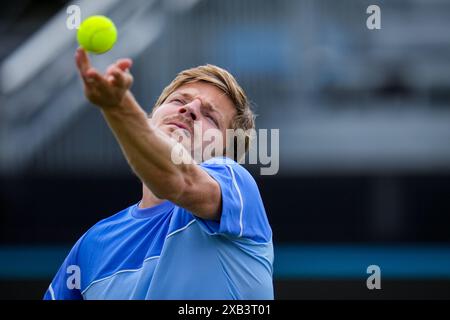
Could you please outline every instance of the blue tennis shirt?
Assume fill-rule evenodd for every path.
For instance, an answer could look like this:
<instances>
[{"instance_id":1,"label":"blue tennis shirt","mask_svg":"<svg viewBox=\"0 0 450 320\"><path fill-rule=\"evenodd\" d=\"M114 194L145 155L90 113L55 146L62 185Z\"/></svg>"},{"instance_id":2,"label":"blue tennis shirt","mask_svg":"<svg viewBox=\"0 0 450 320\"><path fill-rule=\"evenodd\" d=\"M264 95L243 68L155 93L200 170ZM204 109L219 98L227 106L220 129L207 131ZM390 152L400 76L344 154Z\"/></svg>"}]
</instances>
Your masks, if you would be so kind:
<instances>
[{"instance_id":1,"label":"blue tennis shirt","mask_svg":"<svg viewBox=\"0 0 450 320\"><path fill-rule=\"evenodd\" d=\"M273 256L272 233L256 182L246 169L231 159L223 157L216 157L198 165L219 183L222 196L222 210L220 222L198 218L188 211L167 200L158 205L143 209L135 204L96 224L81 237L74 246L60 268L45 294L43 299L273 299Z\"/></svg>"}]
</instances>

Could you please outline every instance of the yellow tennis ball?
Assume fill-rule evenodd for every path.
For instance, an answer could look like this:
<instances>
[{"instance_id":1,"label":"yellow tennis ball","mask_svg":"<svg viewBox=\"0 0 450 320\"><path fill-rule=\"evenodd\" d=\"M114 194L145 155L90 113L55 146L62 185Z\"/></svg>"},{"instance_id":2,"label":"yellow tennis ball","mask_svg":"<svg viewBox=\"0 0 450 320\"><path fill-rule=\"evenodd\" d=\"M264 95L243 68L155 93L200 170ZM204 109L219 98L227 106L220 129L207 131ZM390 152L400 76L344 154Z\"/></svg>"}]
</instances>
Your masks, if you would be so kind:
<instances>
[{"instance_id":1,"label":"yellow tennis ball","mask_svg":"<svg viewBox=\"0 0 450 320\"><path fill-rule=\"evenodd\" d=\"M108 18L104 16L96 15L87 18L82 22L78 30L77 35L77 39L80 46L86 50L93 53L100 54L106 52L112 48L115 43L117 39L117 30L113 22Z\"/></svg>"}]
</instances>

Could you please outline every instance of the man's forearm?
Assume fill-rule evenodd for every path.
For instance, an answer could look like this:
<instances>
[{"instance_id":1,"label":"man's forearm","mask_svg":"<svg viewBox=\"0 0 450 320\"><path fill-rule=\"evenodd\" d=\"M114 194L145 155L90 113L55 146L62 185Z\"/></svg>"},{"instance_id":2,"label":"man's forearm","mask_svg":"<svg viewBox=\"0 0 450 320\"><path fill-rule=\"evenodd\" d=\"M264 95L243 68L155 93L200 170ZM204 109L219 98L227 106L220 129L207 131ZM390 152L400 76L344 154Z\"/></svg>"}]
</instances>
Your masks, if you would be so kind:
<instances>
[{"instance_id":1,"label":"man's forearm","mask_svg":"<svg viewBox=\"0 0 450 320\"><path fill-rule=\"evenodd\" d=\"M128 92L123 101L121 107L102 109L103 115L118 141L123 152L126 157L129 164L144 184L157 196L165 199L176 198L178 193L183 192L183 186L190 164L184 164L177 165L171 160L172 148L176 145L176 141L170 138L152 125L149 122L146 114L138 104L130 92ZM185 152L185 156L190 156Z\"/></svg>"}]
</instances>

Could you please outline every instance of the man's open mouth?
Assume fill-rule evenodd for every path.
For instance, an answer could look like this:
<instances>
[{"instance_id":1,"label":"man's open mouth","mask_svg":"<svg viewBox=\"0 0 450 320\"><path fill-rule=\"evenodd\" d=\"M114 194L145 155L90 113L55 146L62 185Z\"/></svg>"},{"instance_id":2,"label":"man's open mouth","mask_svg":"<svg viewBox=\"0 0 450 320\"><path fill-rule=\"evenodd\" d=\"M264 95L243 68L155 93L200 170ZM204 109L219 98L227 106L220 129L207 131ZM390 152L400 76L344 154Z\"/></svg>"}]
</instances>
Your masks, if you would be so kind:
<instances>
[{"instance_id":1,"label":"man's open mouth","mask_svg":"<svg viewBox=\"0 0 450 320\"><path fill-rule=\"evenodd\" d=\"M173 125L181 129L183 129L187 131L191 134L191 130L189 128L186 124L178 122L171 122L167 124L172 125Z\"/></svg>"}]
</instances>

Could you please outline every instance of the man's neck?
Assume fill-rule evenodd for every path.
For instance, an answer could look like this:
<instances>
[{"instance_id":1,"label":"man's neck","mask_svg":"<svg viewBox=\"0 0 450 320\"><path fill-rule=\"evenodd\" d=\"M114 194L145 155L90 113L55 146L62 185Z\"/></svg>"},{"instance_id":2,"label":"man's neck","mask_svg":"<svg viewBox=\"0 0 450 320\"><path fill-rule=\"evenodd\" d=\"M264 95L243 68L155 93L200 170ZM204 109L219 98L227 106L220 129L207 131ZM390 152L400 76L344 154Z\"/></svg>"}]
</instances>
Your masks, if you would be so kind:
<instances>
[{"instance_id":1,"label":"man's neck","mask_svg":"<svg viewBox=\"0 0 450 320\"><path fill-rule=\"evenodd\" d=\"M143 185L143 195L141 200L139 204L139 208L149 208L157 205L163 202L164 200L157 197L153 194L151 190L146 187L144 183Z\"/></svg>"}]
</instances>

